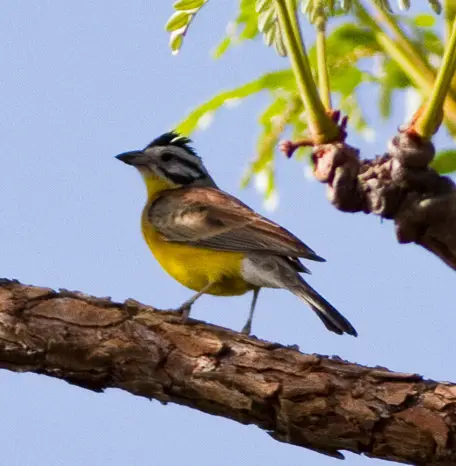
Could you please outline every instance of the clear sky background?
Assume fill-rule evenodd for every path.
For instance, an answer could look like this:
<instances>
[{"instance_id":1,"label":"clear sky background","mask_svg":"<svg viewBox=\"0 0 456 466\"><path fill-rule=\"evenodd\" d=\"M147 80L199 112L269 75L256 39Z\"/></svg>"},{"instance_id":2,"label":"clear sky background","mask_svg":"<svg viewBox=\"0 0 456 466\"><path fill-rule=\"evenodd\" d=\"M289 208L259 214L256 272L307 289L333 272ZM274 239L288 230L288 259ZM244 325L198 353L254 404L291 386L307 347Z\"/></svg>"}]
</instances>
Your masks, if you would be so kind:
<instances>
[{"instance_id":1,"label":"clear sky background","mask_svg":"<svg viewBox=\"0 0 456 466\"><path fill-rule=\"evenodd\" d=\"M195 21L180 56L171 56L163 26L172 12L171 1L41 1L2 2L0 54L0 149L1 159L0 182L0 275L30 284L78 290L120 301L130 297L161 308L175 307L192 294L161 271L142 239L138 222L146 194L140 176L114 158L117 153L142 147L178 122L190 109L222 89L242 83L264 72L288 66L286 61L258 41L230 51L223 60L213 62L208 51L222 37L227 21L235 15L237 1L210 2ZM304 163L278 156L279 209L268 215L294 232L328 261L324 264L312 263L311 283L351 320L359 332L359 338L330 334L306 306L286 291L262 291L253 330L261 338L286 344L298 344L302 351L334 355L359 363L424 374L427 378L456 381L454 350L456 292L454 272L429 253L414 245L398 246L392 223L373 216L341 214L325 200L325 187L304 177ZM0 413L1 463L9 466L40 465L231 465L335 465L337 461L303 449L275 442L259 429L173 405L166 406L113 389L99 395L52 378L0 371ZM264 214L262 198L253 187L240 191L239 180L254 151L257 132L256 116L269 100L261 94L232 109L221 110L208 130L194 134L195 146L219 185ZM243 327L251 297L223 298L203 297L194 308L193 317L236 329ZM351 134L349 142L360 147L366 157L382 151L404 117L404 100L396 98L393 123L385 126L374 112L368 118L377 131L376 141L369 143ZM387 464L346 453L347 465ZM363 104L373 109L373 90L367 86L360 94ZM439 134L437 147L451 147L451 140ZM424 0L414 0L415 11L429 11Z\"/></svg>"}]
</instances>

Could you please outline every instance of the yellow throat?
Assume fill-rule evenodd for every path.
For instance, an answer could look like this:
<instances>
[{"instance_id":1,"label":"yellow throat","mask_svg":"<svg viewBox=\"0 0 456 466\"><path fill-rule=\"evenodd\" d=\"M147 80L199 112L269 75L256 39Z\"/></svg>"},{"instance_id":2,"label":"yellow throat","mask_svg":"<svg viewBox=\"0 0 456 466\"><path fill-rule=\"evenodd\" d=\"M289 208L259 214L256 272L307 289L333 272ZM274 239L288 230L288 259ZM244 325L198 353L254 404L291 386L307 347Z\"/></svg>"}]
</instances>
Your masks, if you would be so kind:
<instances>
[{"instance_id":1,"label":"yellow throat","mask_svg":"<svg viewBox=\"0 0 456 466\"><path fill-rule=\"evenodd\" d=\"M230 296L243 294L254 287L246 282L241 276L241 264L244 257L243 253L219 251L211 250L168 241L155 229L153 224L149 221L148 214L151 205L164 190L175 189L180 187L152 173L142 173L147 189L148 199L143 211L141 224L143 236L153 254L164 270L176 280L185 286L196 291L200 291L209 283L215 283L207 293L222 296Z\"/></svg>"}]
</instances>

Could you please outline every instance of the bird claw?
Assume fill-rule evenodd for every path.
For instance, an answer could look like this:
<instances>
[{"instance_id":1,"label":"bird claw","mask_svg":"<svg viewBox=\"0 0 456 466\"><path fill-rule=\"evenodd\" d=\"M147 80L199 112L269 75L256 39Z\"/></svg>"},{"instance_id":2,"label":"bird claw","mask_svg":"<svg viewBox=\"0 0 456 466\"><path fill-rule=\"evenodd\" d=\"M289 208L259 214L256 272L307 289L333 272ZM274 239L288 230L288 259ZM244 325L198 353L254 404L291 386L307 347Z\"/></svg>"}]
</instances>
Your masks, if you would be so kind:
<instances>
[{"instance_id":1,"label":"bird claw","mask_svg":"<svg viewBox=\"0 0 456 466\"><path fill-rule=\"evenodd\" d=\"M251 322L247 322L244 326L241 331L242 334L249 335L251 334Z\"/></svg>"},{"instance_id":2,"label":"bird claw","mask_svg":"<svg viewBox=\"0 0 456 466\"><path fill-rule=\"evenodd\" d=\"M192 306L185 303L173 311L181 315L181 319L183 324L187 323L187 322L189 318L191 307Z\"/></svg>"}]
</instances>

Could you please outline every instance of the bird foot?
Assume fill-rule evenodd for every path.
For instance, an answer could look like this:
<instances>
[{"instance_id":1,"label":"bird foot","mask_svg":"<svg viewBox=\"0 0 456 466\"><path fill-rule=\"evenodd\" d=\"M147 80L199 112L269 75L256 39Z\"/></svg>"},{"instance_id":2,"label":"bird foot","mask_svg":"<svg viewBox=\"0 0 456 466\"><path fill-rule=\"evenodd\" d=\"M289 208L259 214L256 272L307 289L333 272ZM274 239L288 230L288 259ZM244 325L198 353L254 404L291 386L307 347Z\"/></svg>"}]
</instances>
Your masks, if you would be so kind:
<instances>
[{"instance_id":1,"label":"bird foot","mask_svg":"<svg viewBox=\"0 0 456 466\"><path fill-rule=\"evenodd\" d=\"M244 326L240 332L246 335L250 335L251 333L251 323L249 320Z\"/></svg>"},{"instance_id":2,"label":"bird foot","mask_svg":"<svg viewBox=\"0 0 456 466\"><path fill-rule=\"evenodd\" d=\"M191 308L191 304L184 303L184 304L173 310L175 312L181 314L181 319L183 324L187 323L187 322L189 318Z\"/></svg>"}]
</instances>

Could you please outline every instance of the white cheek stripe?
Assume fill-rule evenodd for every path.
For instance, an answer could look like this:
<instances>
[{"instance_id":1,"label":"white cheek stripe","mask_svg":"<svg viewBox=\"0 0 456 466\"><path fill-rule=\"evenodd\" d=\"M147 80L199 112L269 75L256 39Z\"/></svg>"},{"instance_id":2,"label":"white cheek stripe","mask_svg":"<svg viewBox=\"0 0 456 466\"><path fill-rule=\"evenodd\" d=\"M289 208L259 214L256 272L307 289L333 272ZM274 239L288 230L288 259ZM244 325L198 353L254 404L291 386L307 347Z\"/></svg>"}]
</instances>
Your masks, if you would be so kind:
<instances>
[{"instance_id":1,"label":"white cheek stripe","mask_svg":"<svg viewBox=\"0 0 456 466\"><path fill-rule=\"evenodd\" d=\"M175 165L170 167L166 170L169 174L174 175L182 176L188 178L198 179L205 175L204 174L201 170L191 168L183 165L179 165Z\"/></svg>"}]
</instances>

